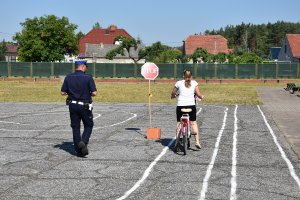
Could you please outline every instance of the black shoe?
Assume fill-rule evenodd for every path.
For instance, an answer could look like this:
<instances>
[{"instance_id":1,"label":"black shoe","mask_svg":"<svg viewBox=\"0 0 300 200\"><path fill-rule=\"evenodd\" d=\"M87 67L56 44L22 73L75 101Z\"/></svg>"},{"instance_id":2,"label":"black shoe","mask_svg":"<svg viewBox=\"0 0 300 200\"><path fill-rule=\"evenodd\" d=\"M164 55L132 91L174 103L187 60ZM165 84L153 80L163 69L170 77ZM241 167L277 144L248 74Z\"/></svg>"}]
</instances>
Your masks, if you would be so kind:
<instances>
[{"instance_id":1,"label":"black shoe","mask_svg":"<svg viewBox=\"0 0 300 200\"><path fill-rule=\"evenodd\" d=\"M87 146L87 144L86 144L82 141L80 141L78 145L79 148L82 155L83 156L85 156L89 154Z\"/></svg>"}]
</instances>

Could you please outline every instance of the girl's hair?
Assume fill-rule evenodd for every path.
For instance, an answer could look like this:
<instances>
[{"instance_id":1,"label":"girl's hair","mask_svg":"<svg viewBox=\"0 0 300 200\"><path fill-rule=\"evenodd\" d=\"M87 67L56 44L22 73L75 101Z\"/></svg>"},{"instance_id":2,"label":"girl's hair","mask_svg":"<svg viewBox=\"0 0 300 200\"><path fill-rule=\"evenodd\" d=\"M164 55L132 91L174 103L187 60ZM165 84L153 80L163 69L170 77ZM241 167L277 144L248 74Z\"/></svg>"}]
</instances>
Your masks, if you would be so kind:
<instances>
[{"instance_id":1,"label":"girl's hair","mask_svg":"<svg viewBox=\"0 0 300 200\"><path fill-rule=\"evenodd\" d=\"M192 74L191 70L184 70L184 74L183 72L185 82L185 86L188 88L191 86Z\"/></svg>"}]
</instances>

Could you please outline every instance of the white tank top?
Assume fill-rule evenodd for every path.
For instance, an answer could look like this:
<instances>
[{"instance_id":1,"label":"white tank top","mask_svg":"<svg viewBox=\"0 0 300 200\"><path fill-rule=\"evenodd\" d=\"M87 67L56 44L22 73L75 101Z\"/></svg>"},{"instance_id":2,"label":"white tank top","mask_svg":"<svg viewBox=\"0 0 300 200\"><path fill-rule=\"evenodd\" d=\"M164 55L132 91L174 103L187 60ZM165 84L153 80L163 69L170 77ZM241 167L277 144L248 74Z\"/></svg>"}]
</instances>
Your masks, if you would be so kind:
<instances>
[{"instance_id":1,"label":"white tank top","mask_svg":"<svg viewBox=\"0 0 300 200\"><path fill-rule=\"evenodd\" d=\"M195 105L195 96L194 98L195 93L195 89L198 84L195 80L191 80L191 85L188 89L185 85L185 80L181 80L176 82L175 86L179 91L179 95L177 98L177 106L186 106Z\"/></svg>"}]
</instances>

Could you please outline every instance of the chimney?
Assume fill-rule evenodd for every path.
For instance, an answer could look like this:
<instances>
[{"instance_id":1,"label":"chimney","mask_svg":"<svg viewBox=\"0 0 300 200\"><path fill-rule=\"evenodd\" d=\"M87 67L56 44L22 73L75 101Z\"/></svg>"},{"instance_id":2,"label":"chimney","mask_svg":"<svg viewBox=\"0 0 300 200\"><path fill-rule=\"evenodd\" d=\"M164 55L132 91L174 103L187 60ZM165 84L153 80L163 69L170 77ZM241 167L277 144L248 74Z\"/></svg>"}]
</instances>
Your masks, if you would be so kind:
<instances>
[{"instance_id":1,"label":"chimney","mask_svg":"<svg viewBox=\"0 0 300 200\"><path fill-rule=\"evenodd\" d=\"M118 26L112 25L110 27L110 31L112 32L116 31L117 27Z\"/></svg>"}]
</instances>

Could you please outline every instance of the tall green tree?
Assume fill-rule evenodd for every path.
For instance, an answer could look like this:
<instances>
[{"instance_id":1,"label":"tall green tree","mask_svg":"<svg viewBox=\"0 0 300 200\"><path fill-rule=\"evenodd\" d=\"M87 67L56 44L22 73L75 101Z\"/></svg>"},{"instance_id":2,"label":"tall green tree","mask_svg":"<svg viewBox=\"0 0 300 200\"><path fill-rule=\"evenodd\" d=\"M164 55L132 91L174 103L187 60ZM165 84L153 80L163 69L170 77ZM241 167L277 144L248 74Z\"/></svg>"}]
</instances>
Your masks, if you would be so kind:
<instances>
[{"instance_id":1,"label":"tall green tree","mask_svg":"<svg viewBox=\"0 0 300 200\"><path fill-rule=\"evenodd\" d=\"M4 39L0 44L0 61L5 61L5 55L7 50L6 47L6 43Z\"/></svg>"},{"instance_id":2,"label":"tall green tree","mask_svg":"<svg viewBox=\"0 0 300 200\"><path fill-rule=\"evenodd\" d=\"M18 53L18 57L20 61L35 62L47 62L60 61L64 60L64 55L76 55L78 52L78 39L75 33L76 28L77 30L77 25L70 23L67 17L58 18L54 15L48 15L37 18L36 16L32 19L27 18L21 25L23 27L22 31L18 33L14 36L14 40L19 44Z\"/></svg>"},{"instance_id":3,"label":"tall green tree","mask_svg":"<svg viewBox=\"0 0 300 200\"><path fill-rule=\"evenodd\" d=\"M269 53L270 47L281 47L286 34L300 34L300 23L295 23L280 21L275 22L277 23L257 24L259 25L242 23L236 26L228 25L224 28L220 28L219 30L211 30L213 31L206 30L204 34L219 34L224 36L228 40L228 44L229 48L231 48L240 55L247 53L252 52L256 54L261 57L266 57Z\"/></svg>"}]
</instances>

